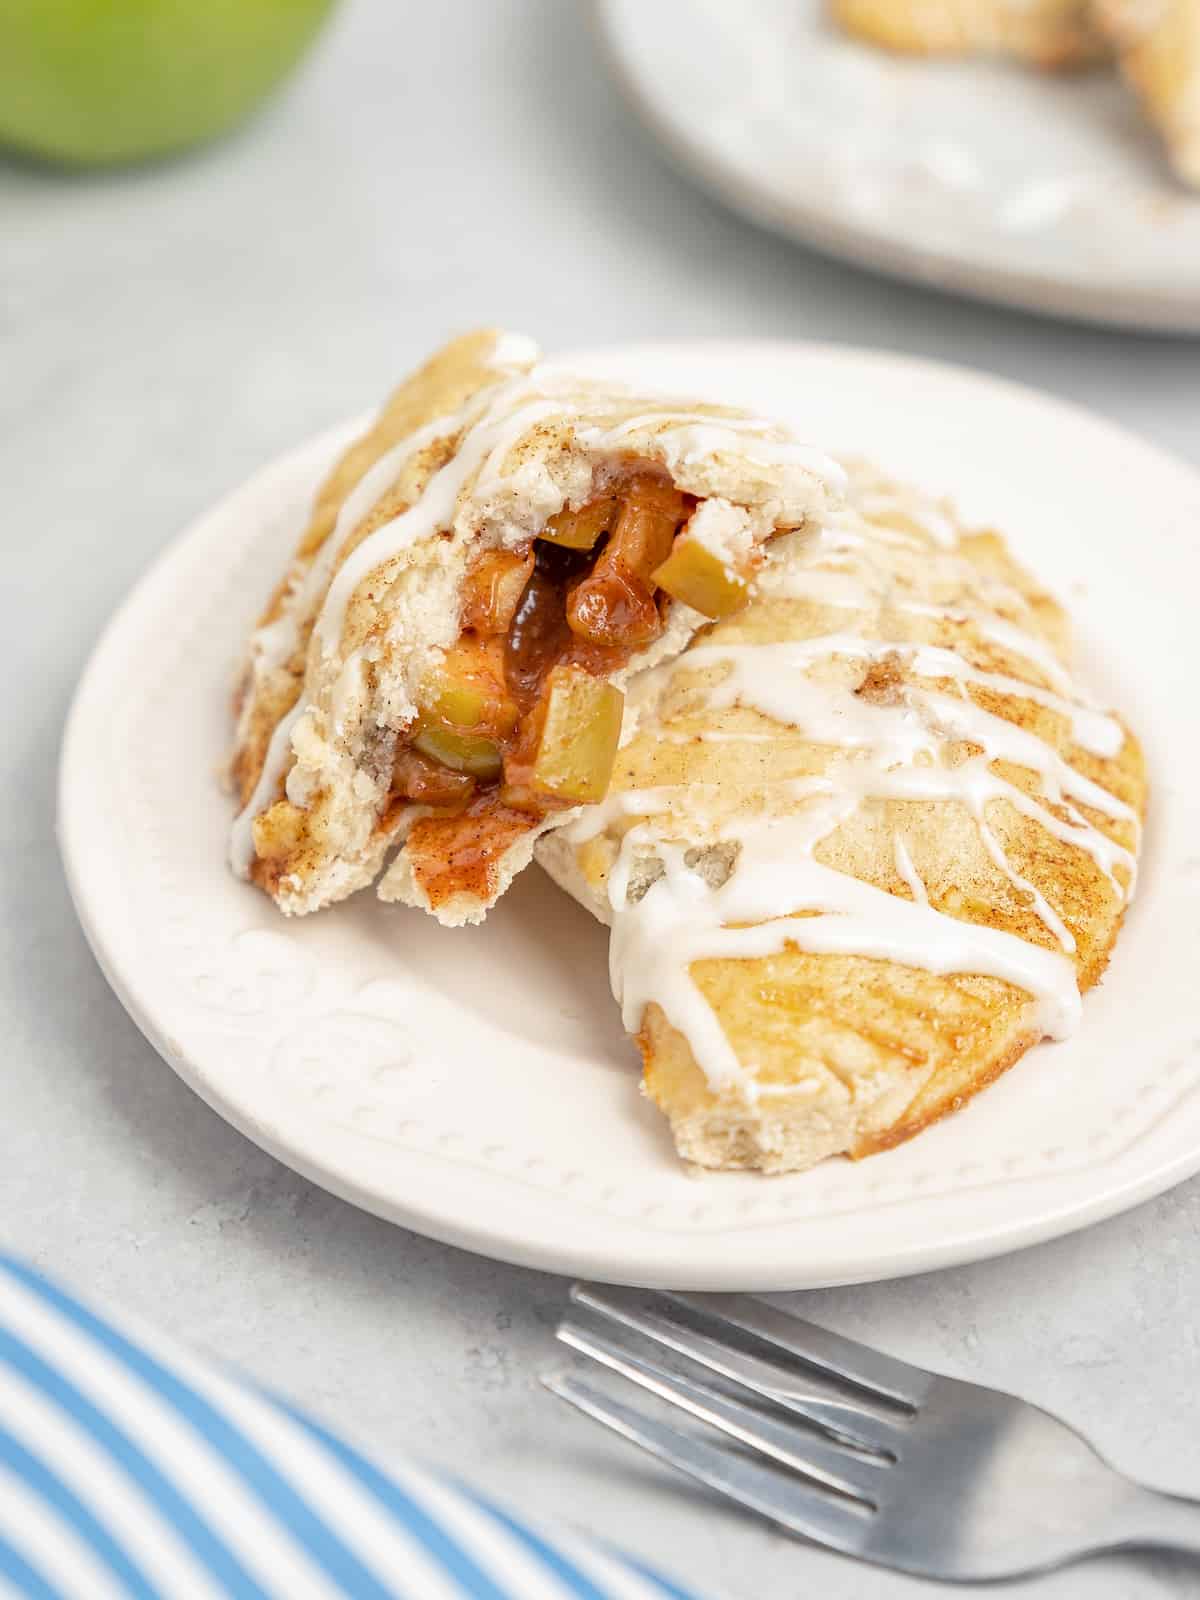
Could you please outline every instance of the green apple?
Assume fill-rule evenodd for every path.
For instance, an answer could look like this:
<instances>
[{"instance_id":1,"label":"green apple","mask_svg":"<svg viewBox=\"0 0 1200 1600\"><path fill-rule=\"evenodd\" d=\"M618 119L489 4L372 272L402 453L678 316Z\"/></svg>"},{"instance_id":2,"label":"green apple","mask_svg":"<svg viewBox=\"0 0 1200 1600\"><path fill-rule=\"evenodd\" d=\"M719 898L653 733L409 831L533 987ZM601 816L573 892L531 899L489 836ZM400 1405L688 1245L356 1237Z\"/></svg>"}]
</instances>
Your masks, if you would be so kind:
<instances>
[{"instance_id":1,"label":"green apple","mask_svg":"<svg viewBox=\"0 0 1200 1600\"><path fill-rule=\"evenodd\" d=\"M61 163L98 166L169 153L219 134L243 118L294 67L311 42L335 0L0 0L0 143Z\"/></svg>"}]
</instances>

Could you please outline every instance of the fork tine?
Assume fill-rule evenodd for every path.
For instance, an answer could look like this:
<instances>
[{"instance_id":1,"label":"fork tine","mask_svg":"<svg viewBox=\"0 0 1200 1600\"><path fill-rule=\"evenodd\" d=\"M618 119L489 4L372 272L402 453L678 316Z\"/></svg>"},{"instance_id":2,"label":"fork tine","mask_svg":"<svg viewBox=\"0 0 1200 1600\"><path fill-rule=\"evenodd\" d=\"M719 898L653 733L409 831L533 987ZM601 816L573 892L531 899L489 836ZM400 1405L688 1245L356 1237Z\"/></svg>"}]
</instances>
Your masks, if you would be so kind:
<instances>
[{"instance_id":1,"label":"fork tine","mask_svg":"<svg viewBox=\"0 0 1200 1600\"><path fill-rule=\"evenodd\" d=\"M920 1407L937 1375L889 1356L746 1295L679 1294L667 1298L732 1327L750 1333L843 1382L912 1410Z\"/></svg>"},{"instance_id":2,"label":"fork tine","mask_svg":"<svg viewBox=\"0 0 1200 1600\"><path fill-rule=\"evenodd\" d=\"M891 1465L876 1457L857 1456L824 1440L811 1429L784 1419L772 1419L732 1395L724 1395L652 1361L639 1358L603 1333L566 1321L556 1332L561 1341L745 1445L837 1491L874 1506L879 1475Z\"/></svg>"},{"instance_id":3,"label":"fork tine","mask_svg":"<svg viewBox=\"0 0 1200 1600\"><path fill-rule=\"evenodd\" d=\"M654 1308L657 1297L638 1291L575 1285L570 1296L578 1304L770 1400L789 1411L866 1448L894 1455L899 1447L904 1422L885 1419L857 1402L819 1391L822 1380L815 1375L799 1378L779 1365L730 1347L690 1328L686 1329Z\"/></svg>"},{"instance_id":4,"label":"fork tine","mask_svg":"<svg viewBox=\"0 0 1200 1600\"><path fill-rule=\"evenodd\" d=\"M634 1444L750 1510L798 1534L847 1553L860 1553L866 1543L874 1514L859 1502L845 1500L672 1426L654 1420L637 1409L619 1402L572 1375L560 1374L541 1378L544 1385L552 1392Z\"/></svg>"},{"instance_id":5,"label":"fork tine","mask_svg":"<svg viewBox=\"0 0 1200 1600\"><path fill-rule=\"evenodd\" d=\"M602 1311L619 1307L626 1311L638 1302L653 1307L660 1318L691 1337L691 1329L681 1322L679 1307L713 1326L713 1337L720 1341L730 1329L750 1334L836 1381L873 1397L911 1412L920 1405L936 1376L745 1295L655 1293L578 1283L570 1290L572 1299Z\"/></svg>"}]
</instances>

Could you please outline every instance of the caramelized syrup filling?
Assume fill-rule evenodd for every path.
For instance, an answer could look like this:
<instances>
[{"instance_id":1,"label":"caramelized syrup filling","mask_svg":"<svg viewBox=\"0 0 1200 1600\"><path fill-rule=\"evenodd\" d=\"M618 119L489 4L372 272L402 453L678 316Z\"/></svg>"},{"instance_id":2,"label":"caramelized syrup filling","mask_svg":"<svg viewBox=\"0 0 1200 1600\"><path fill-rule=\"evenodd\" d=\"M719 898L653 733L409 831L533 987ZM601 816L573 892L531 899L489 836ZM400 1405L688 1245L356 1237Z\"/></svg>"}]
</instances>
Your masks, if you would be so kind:
<instances>
[{"instance_id":1,"label":"caramelized syrup filling","mask_svg":"<svg viewBox=\"0 0 1200 1600\"><path fill-rule=\"evenodd\" d=\"M394 763L392 804L410 801L438 808L439 815L419 819L408 836L407 850L414 874L435 906L462 892L486 899L493 893L495 864L514 841L553 810L603 796L619 736L621 696L606 680L663 630L667 596L654 579L698 502L658 476L642 472L577 510L560 512L525 550L491 550L478 557L466 579L459 638L447 652L439 676Z\"/></svg>"}]
</instances>

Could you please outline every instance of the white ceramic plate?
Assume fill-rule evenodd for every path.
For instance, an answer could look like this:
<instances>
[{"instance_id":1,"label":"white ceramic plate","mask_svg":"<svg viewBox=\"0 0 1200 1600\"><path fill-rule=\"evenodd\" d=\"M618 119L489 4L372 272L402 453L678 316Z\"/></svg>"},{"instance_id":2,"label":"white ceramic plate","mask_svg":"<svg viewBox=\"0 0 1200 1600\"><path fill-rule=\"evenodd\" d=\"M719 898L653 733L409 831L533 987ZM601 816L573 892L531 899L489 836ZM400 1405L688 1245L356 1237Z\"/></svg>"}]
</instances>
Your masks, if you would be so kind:
<instances>
[{"instance_id":1,"label":"white ceramic plate","mask_svg":"<svg viewBox=\"0 0 1200 1600\"><path fill-rule=\"evenodd\" d=\"M569 1273L658 1286L781 1289L898 1275L1009 1249L1080 1226L1135 1203L1200 1168L1200 1027L1194 1002L1200 946L1200 839L1195 826L1200 747L1194 737L1200 642L1195 620L1200 477L1108 424L1042 395L950 367L843 349L766 343L641 347L579 357L596 372L742 402L790 418L805 434L957 496L969 516L994 519L1076 612L1094 686L1127 708L1145 738L1156 784L1141 888L1105 984L1086 1001L1083 1030L1064 1045L1042 1045L959 1115L899 1149L857 1165L836 1161L798 1177L687 1173L675 1160L660 1117L638 1094L636 1063L607 987L605 932L532 868L480 929L446 931L418 911L383 907L369 893L313 918L290 922L223 865L230 807L213 774L230 736L228 686L247 628L289 554L314 484L348 430L322 437L262 472L192 527L137 586L98 646L70 716L61 770L61 848L83 926L116 992L163 1056L215 1109L283 1161L354 1202L432 1236L518 1262Z\"/></svg>"},{"instance_id":2,"label":"white ceramic plate","mask_svg":"<svg viewBox=\"0 0 1200 1600\"><path fill-rule=\"evenodd\" d=\"M757 220L839 256L928 283L1053 314L1131 326L1200 332L1200 201L1174 180L1129 91L1110 70L1060 77L987 61L937 62L898 59L837 35L825 20L822 0L595 0L600 34L619 82L637 111L678 161L732 205Z\"/></svg>"}]
</instances>

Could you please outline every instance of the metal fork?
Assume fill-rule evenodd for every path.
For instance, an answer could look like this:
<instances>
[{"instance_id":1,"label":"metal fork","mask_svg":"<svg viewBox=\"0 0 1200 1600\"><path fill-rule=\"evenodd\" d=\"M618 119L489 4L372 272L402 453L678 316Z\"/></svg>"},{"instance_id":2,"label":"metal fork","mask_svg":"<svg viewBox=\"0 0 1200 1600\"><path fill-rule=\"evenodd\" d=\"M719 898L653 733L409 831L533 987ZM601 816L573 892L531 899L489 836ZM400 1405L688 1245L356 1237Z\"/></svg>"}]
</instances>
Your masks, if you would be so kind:
<instances>
[{"instance_id":1,"label":"metal fork","mask_svg":"<svg viewBox=\"0 0 1200 1600\"><path fill-rule=\"evenodd\" d=\"M756 1513L820 1544L889 1568L942 1580L981 1581L1041 1572L1089 1554L1127 1548L1163 1548L1200 1555L1200 1503L1143 1487L1116 1472L1069 1426L1040 1408L999 1391L941 1376L895 1359L748 1296L676 1295L577 1284L570 1293L574 1308L557 1330L561 1341L708 1426L704 1432L666 1422L565 1371L542 1379L553 1392L622 1436Z\"/></svg>"}]
</instances>

